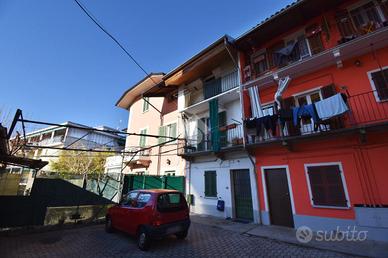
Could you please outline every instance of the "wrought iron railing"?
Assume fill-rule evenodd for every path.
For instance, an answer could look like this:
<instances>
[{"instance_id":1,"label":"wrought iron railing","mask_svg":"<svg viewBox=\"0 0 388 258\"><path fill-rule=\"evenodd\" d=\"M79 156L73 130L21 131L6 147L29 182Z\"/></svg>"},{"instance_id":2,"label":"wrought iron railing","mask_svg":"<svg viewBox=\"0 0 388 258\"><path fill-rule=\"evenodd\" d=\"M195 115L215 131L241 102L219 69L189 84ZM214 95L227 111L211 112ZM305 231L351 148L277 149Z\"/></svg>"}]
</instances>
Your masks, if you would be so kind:
<instances>
[{"instance_id":1,"label":"wrought iron railing","mask_svg":"<svg viewBox=\"0 0 388 258\"><path fill-rule=\"evenodd\" d=\"M204 132L199 131L199 133L179 142L178 145L178 155L183 155L183 154L199 152L204 151L212 151L213 149L211 136L211 132L207 132L203 133ZM219 140L221 149L234 146L238 146L243 144L243 133L241 124L234 123L224 126L218 128L220 136Z\"/></svg>"},{"instance_id":2,"label":"wrought iron railing","mask_svg":"<svg viewBox=\"0 0 388 258\"><path fill-rule=\"evenodd\" d=\"M388 96L388 90L372 91L353 95L348 97L347 100L348 111L342 115L325 120L326 121L314 122L311 118L303 120L303 118L296 126L292 121L288 121L283 124L278 121L275 132L262 129L258 136L256 129L247 129L246 140L247 144L260 143L271 141L282 140L292 137L299 136L313 136L330 132L332 133L340 130L349 129L357 127L368 126L383 122L388 122L388 98L381 101L381 97Z\"/></svg>"}]
</instances>

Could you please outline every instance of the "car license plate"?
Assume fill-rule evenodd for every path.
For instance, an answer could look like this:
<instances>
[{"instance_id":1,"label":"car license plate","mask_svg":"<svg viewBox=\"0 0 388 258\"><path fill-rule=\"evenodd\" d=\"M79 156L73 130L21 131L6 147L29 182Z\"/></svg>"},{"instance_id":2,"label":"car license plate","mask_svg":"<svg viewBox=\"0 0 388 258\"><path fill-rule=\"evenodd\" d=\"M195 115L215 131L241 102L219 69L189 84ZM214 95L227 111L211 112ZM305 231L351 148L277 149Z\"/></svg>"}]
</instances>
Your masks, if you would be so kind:
<instances>
[{"instance_id":1,"label":"car license plate","mask_svg":"<svg viewBox=\"0 0 388 258\"><path fill-rule=\"evenodd\" d=\"M174 226L167 229L167 234L171 234L179 232L183 229L182 228L179 224L178 226Z\"/></svg>"}]
</instances>

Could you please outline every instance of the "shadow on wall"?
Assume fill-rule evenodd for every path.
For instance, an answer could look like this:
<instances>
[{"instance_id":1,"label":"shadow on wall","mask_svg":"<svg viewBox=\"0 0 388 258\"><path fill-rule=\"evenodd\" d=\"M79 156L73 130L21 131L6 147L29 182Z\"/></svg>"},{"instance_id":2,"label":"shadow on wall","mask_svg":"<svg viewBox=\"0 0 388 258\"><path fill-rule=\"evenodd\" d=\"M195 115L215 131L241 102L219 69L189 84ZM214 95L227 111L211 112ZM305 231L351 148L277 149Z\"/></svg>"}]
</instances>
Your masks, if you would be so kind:
<instances>
[{"instance_id":1,"label":"shadow on wall","mask_svg":"<svg viewBox=\"0 0 388 258\"><path fill-rule=\"evenodd\" d=\"M51 224L54 223L64 223L70 221L79 221L88 218L92 218L94 214L98 217L108 206L114 204L111 201L98 195L81 188L73 184L61 179L50 179L36 178L30 196L0 196L0 206L2 210L0 213L0 228L18 227L23 226ZM83 212L73 212L78 210Z\"/></svg>"}]
</instances>

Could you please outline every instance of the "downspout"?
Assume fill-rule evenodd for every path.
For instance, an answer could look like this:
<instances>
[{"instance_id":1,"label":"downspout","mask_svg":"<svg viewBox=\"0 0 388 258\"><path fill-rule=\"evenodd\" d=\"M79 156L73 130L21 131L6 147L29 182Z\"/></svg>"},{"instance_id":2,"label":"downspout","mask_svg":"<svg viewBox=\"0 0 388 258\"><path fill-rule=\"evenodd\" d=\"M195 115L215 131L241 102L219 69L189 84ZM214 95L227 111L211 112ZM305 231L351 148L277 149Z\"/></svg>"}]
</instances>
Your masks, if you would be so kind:
<instances>
[{"instance_id":1,"label":"downspout","mask_svg":"<svg viewBox=\"0 0 388 258\"><path fill-rule=\"evenodd\" d=\"M246 152L250 161L251 161L253 167L253 171L255 176L256 194L257 201L256 202L258 210L257 212L258 214L258 224L262 224L262 218L260 206L260 198L258 184L258 176L255 162L253 158L247 150L246 145L246 129L243 122L242 129L243 127L243 148ZM244 121L245 116L244 105L243 91L241 73L241 69L240 54L239 50L237 53L238 57L238 62L235 61L232 54L231 53L228 48L228 42L226 38L225 39L225 44L229 54L238 70L239 92L240 103L241 117L241 121Z\"/></svg>"}]
</instances>

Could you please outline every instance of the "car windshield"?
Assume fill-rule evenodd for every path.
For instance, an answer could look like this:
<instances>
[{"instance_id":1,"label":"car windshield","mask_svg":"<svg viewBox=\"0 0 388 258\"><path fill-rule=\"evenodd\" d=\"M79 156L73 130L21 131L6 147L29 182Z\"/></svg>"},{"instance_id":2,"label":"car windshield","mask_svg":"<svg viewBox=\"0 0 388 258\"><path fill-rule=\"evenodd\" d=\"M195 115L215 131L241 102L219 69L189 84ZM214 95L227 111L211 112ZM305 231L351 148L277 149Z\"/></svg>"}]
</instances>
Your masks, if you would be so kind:
<instances>
[{"instance_id":1,"label":"car windshield","mask_svg":"<svg viewBox=\"0 0 388 258\"><path fill-rule=\"evenodd\" d=\"M179 193L164 193L166 194L161 194L158 198L157 207L158 211L163 212L175 211L184 210L185 208L185 201L181 194Z\"/></svg>"}]
</instances>

